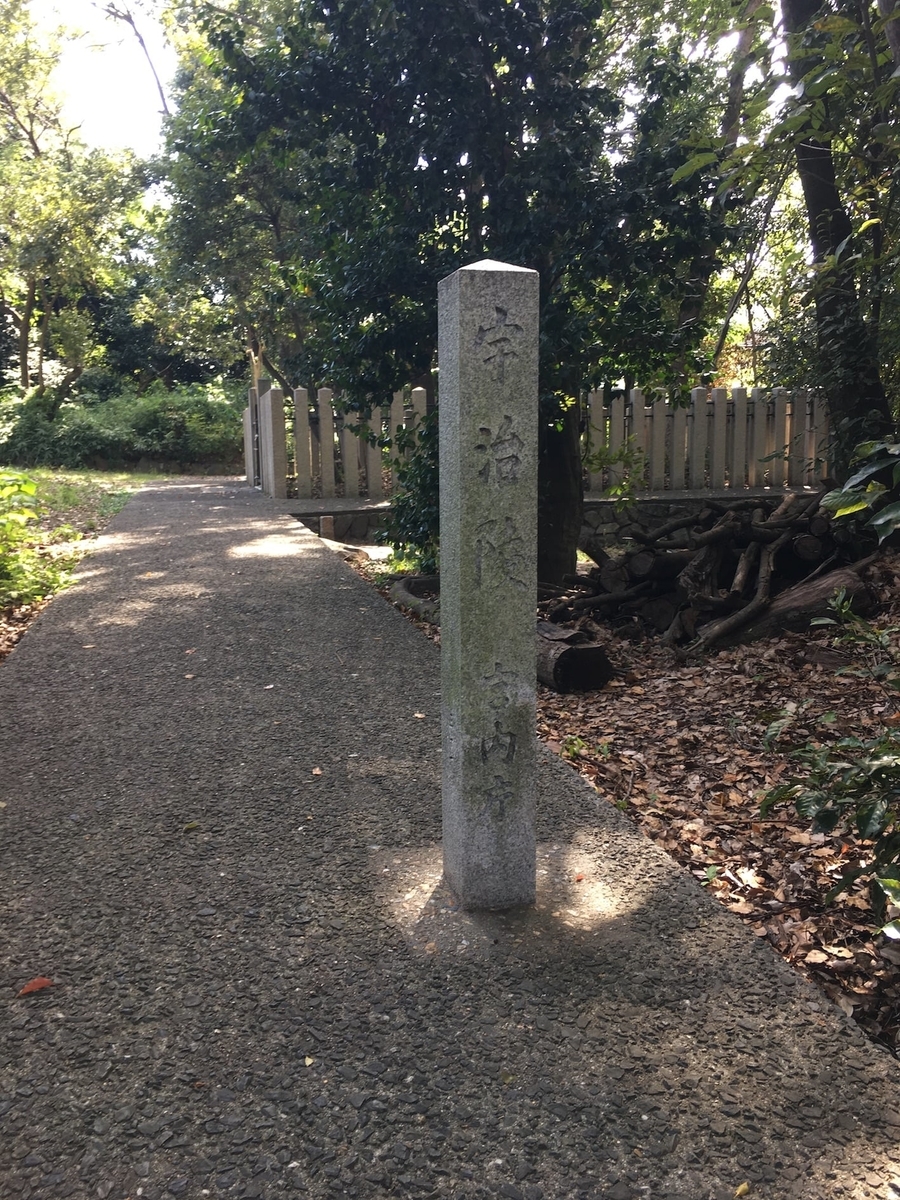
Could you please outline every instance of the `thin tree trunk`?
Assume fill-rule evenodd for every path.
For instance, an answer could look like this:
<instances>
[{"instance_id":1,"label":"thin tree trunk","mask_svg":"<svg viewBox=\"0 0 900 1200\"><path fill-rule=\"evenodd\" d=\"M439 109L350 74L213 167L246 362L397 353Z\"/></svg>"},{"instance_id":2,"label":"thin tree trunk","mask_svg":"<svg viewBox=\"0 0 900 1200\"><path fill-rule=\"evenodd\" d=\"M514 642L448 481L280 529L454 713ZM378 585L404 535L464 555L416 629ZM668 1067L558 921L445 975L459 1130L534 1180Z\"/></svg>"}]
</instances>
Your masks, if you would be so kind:
<instances>
[{"instance_id":1,"label":"thin tree trunk","mask_svg":"<svg viewBox=\"0 0 900 1200\"><path fill-rule=\"evenodd\" d=\"M40 289L42 314L41 315L37 371L37 383L39 395L43 395L45 390L44 365L49 349L50 323L51 307L46 294L46 290L42 285Z\"/></svg>"},{"instance_id":2,"label":"thin tree trunk","mask_svg":"<svg viewBox=\"0 0 900 1200\"><path fill-rule=\"evenodd\" d=\"M538 578L541 583L560 584L565 574L572 574L576 571L578 541L581 530L583 507L583 493L580 448L580 405L576 403L560 414L557 421L552 421L542 414L539 450L538 557Z\"/></svg>"},{"instance_id":3,"label":"thin tree trunk","mask_svg":"<svg viewBox=\"0 0 900 1200\"><path fill-rule=\"evenodd\" d=\"M31 322L33 315L36 296L36 282L32 277L28 282L28 289L22 311L19 330L20 385L24 393L30 388L31 382L29 363Z\"/></svg>"},{"instance_id":4,"label":"thin tree trunk","mask_svg":"<svg viewBox=\"0 0 900 1200\"><path fill-rule=\"evenodd\" d=\"M893 424L879 369L876 351L862 316L855 277L840 255L848 259L847 244L852 235L852 226L839 193L830 141L820 140L812 129L795 144L797 168L804 196L814 261L820 264L830 260L833 264L816 287L816 315L819 353L824 386L837 443L833 460L838 478L845 472L854 444L868 437L889 434ZM782 8L785 30L797 39L820 11L818 0L783 0ZM795 52L790 59L791 77L798 83L813 65Z\"/></svg>"},{"instance_id":5,"label":"thin tree trunk","mask_svg":"<svg viewBox=\"0 0 900 1200\"><path fill-rule=\"evenodd\" d=\"M752 61L752 50L756 32L751 17L761 5L762 0L746 0L739 17L744 24L739 33L729 78L725 107L720 122L720 133L726 145L730 146L736 143L740 130L740 121L744 106L744 80L747 69ZM718 267L718 247L709 242L691 263L685 292L680 303L677 325L679 332L697 326L701 320L713 277ZM675 366L683 376L686 370L686 356L681 354ZM732 312L722 332L714 359L720 354ZM717 216L721 211L721 199L717 196L712 203L712 213Z\"/></svg>"},{"instance_id":6,"label":"thin tree trunk","mask_svg":"<svg viewBox=\"0 0 900 1200\"><path fill-rule=\"evenodd\" d=\"M900 4L895 0L878 0L878 9L883 20L885 33L895 66L900 67Z\"/></svg>"}]
</instances>

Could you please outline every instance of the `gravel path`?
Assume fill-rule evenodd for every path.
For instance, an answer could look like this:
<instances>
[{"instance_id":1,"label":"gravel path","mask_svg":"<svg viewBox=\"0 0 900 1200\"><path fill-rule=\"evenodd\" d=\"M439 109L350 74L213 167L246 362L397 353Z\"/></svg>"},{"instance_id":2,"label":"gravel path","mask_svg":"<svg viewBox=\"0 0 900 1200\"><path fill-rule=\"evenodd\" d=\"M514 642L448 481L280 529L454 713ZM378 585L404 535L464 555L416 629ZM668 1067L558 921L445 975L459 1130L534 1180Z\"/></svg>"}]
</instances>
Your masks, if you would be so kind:
<instances>
[{"instance_id":1,"label":"gravel path","mask_svg":"<svg viewBox=\"0 0 900 1200\"><path fill-rule=\"evenodd\" d=\"M0 1198L19 1197L462 1197L729 1200L733 1197L900 1197L899 1065L756 939L561 762L548 755L540 765L539 904L529 912L481 917L457 912L440 884L438 651L303 528L238 481L192 481L143 489L116 519L73 587L50 606L0 670L0 843L1 847ZM42 974L55 986L18 998L24 983Z\"/></svg>"}]
</instances>

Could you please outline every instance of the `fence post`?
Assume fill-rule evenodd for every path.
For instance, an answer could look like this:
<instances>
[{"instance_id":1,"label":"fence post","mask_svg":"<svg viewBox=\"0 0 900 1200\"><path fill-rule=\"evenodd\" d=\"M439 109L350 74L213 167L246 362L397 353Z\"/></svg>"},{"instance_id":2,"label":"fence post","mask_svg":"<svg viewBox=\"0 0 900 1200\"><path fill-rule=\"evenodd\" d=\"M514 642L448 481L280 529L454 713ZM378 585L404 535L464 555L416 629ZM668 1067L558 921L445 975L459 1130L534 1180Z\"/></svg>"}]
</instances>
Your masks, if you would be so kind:
<instances>
[{"instance_id":1,"label":"fence post","mask_svg":"<svg viewBox=\"0 0 900 1200\"><path fill-rule=\"evenodd\" d=\"M606 443L606 421L602 391L592 391L588 398L588 414L589 418L588 437L588 447L589 453L594 453L600 450ZM588 488L591 493L603 491L603 472L599 469L589 472L588 483Z\"/></svg>"},{"instance_id":2,"label":"fence post","mask_svg":"<svg viewBox=\"0 0 900 1200\"><path fill-rule=\"evenodd\" d=\"M752 414L752 449L748 465L748 481L750 486L760 487L764 485L766 466L764 460L767 454L768 436L768 398L762 388L754 387L751 392Z\"/></svg>"},{"instance_id":3,"label":"fence post","mask_svg":"<svg viewBox=\"0 0 900 1200\"><path fill-rule=\"evenodd\" d=\"M393 394L390 410L390 428L391 448L390 452L391 470L391 488L392 494L396 493L399 487L398 474L399 452L397 447L398 429L405 427L405 411L404 396L402 391L398 391Z\"/></svg>"},{"instance_id":4,"label":"fence post","mask_svg":"<svg viewBox=\"0 0 900 1200\"><path fill-rule=\"evenodd\" d=\"M345 410L342 416L339 438L344 492L345 497L360 497L359 445L359 436L348 427L348 414Z\"/></svg>"},{"instance_id":5,"label":"fence post","mask_svg":"<svg viewBox=\"0 0 900 1200\"><path fill-rule=\"evenodd\" d=\"M332 499L335 495L335 462L333 396L332 388L319 388L317 394L317 405L319 416L319 430L321 477L321 497Z\"/></svg>"},{"instance_id":6,"label":"fence post","mask_svg":"<svg viewBox=\"0 0 900 1200\"><path fill-rule=\"evenodd\" d=\"M691 390L691 421L690 444L689 485L691 489L703 491L706 487L706 457L708 441L708 420L707 391L705 387L698 387Z\"/></svg>"},{"instance_id":7,"label":"fence post","mask_svg":"<svg viewBox=\"0 0 900 1200\"><path fill-rule=\"evenodd\" d=\"M787 450L786 482L789 487L802 486L804 482L803 473L803 454L805 441L807 412L806 393L803 389L795 389L788 394L789 413L788 417L789 439Z\"/></svg>"},{"instance_id":8,"label":"fence post","mask_svg":"<svg viewBox=\"0 0 900 1200\"><path fill-rule=\"evenodd\" d=\"M670 488L682 492L685 488L685 476L687 456L687 433L688 411L683 405L679 404L674 407L672 418L672 449L670 463Z\"/></svg>"},{"instance_id":9,"label":"fence post","mask_svg":"<svg viewBox=\"0 0 900 1200\"><path fill-rule=\"evenodd\" d=\"M626 439L625 408L625 399L623 394L619 393L613 397L610 407L609 439L608 443L611 454L617 453L624 446ZM607 474L608 486L612 488L620 484L625 474L621 465L616 464L609 467Z\"/></svg>"},{"instance_id":10,"label":"fence post","mask_svg":"<svg viewBox=\"0 0 900 1200\"><path fill-rule=\"evenodd\" d=\"M641 492L646 491L647 448L648 444L646 426L646 403L643 390L639 388L632 388L629 393L628 412L634 449L640 454L639 465L636 470L640 472L639 479L634 480L636 490Z\"/></svg>"},{"instance_id":11,"label":"fence post","mask_svg":"<svg viewBox=\"0 0 900 1200\"><path fill-rule=\"evenodd\" d=\"M830 430L829 415L826 399L823 393L817 389L813 397L812 413L813 445L812 449L813 469L813 483L827 475L829 466L827 455L829 447ZM821 458L820 462L814 461Z\"/></svg>"},{"instance_id":12,"label":"fence post","mask_svg":"<svg viewBox=\"0 0 900 1200\"><path fill-rule=\"evenodd\" d=\"M309 402L307 388L296 388L293 393L294 401L294 435L297 496L304 499L312 497L311 442L309 415Z\"/></svg>"},{"instance_id":13,"label":"fence post","mask_svg":"<svg viewBox=\"0 0 900 1200\"><path fill-rule=\"evenodd\" d=\"M727 443L728 401L727 388L712 388L711 397L712 402L713 432L710 471L710 488L720 490L725 486L726 453Z\"/></svg>"},{"instance_id":14,"label":"fence post","mask_svg":"<svg viewBox=\"0 0 900 1200\"><path fill-rule=\"evenodd\" d=\"M379 501L383 499L384 493L382 470L382 450L378 442L382 434L383 423L382 416L382 411L379 407L372 409L370 421L370 429L377 441L374 446L368 438L365 443L365 456L367 487L368 499Z\"/></svg>"},{"instance_id":15,"label":"fence post","mask_svg":"<svg viewBox=\"0 0 900 1200\"><path fill-rule=\"evenodd\" d=\"M287 468L286 435L282 389L271 387L267 380L267 391L259 397L260 420L259 425L261 487L264 493L276 499L287 498Z\"/></svg>"},{"instance_id":16,"label":"fence post","mask_svg":"<svg viewBox=\"0 0 900 1200\"><path fill-rule=\"evenodd\" d=\"M255 433L253 411L255 404L255 389L251 387L248 391L248 404L242 415L243 425L244 453L246 481L250 486L254 486L256 481L255 462Z\"/></svg>"},{"instance_id":17,"label":"fence post","mask_svg":"<svg viewBox=\"0 0 900 1200\"><path fill-rule=\"evenodd\" d=\"M421 435L421 428L427 413L427 390L422 387L412 388L411 395L411 402L417 443Z\"/></svg>"},{"instance_id":18,"label":"fence post","mask_svg":"<svg viewBox=\"0 0 900 1200\"><path fill-rule=\"evenodd\" d=\"M651 397L650 476L650 491L665 491L666 475L666 446L669 421L670 407L666 399L660 396Z\"/></svg>"},{"instance_id":19,"label":"fence post","mask_svg":"<svg viewBox=\"0 0 900 1200\"><path fill-rule=\"evenodd\" d=\"M746 476L747 444L747 390L742 387L734 387L732 391L733 409L733 425L732 450L729 468L729 481L732 488L743 488Z\"/></svg>"},{"instance_id":20,"label":"fence post","mask_svg":"<svg viewBox=\"0 0 900 1200\"><path fill-rule=\"evenodd\" d=\"M774 407L773 453L771 478L773 487L785 487L788 476L788 464L786 460L789 451L790 431L788 412L789 392L784 388L776 388Z\"/></svg>"}]
</instances>

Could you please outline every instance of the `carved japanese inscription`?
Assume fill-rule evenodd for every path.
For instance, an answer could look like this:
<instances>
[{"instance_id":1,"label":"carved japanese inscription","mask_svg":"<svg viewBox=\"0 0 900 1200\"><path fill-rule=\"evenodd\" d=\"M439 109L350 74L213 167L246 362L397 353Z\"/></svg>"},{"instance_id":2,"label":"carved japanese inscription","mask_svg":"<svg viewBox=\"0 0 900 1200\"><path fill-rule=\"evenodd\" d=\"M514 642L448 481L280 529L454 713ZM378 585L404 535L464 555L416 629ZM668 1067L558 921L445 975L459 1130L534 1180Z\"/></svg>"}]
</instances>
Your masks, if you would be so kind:
<instances>
[{"instance_id":1,"label":"carved japanese inscription","mask_svg":"<svg viewBox=\"0 0 900 1200\"><path fill-rule=\"evenodd\" d=\"M503 820L507 814L507 810L512 804L515 798L515 792L509 781L496 774L488 789L483 808L488 816L492 816Z\"/></svg>"},{"instance_id":2,"label":"carved japanese inscription","mask_svg":"<svg viewBox=\"0 0 900 1200\"><path fill-rule=\"evenodd\" d=\"M505 382L508 361L519 357L521 341L525 332L523 327L511 319L506 308L495 305L493 318L487 325L480 325L475 340L474 346L484 364L488 367L491 377L500 383Z\"/></svg>"},{"instance_id":3,"label":"carved japanese inscription","mask_svg":"<svg viewBox=\"0 0 900 1200\"><path fill-rule=\"evenodd\" d=\"M492 759L512 764L516 755L516 733L503 730L500 719L494 722L494 734L490 739L482 737L481 746L481 752L482 762L487 762Z\"/></svg>"},{"instance_id":4,"label":"carved japanese inscription","mask_svg":"<svg viewBox=\"0 0 900 1200\"><path fill-rule=\"evenodd\" d=\"M476 528L474 565L475 571L475 586L480 588L487 577L505 580L519 588L525 588L526 562L526 548L524 540L511 517L507 516L502 520L494 518L481 522Z\"/></svg>"},{"instance_id":5,"label":"carved japanese inscription","mask_svg":"<svg viewBox=\"0 0 900 1200\"><path fill-rule=\"evenodd\" d=\"M493 671L489 674L482 676L482 685L488 694L491 707L495 709L512 704L520 681L516 671L504 668L500 662L495 662Z\"/></svg>"},{"instance_id":6,"label":"carved japanese inscription","mask_svg":"<svg viewBox=\"0 0 900 1200\"><path fill-rule=\"evenodd\" d=\"M480 440L474 447L477 454L485 456L485 460L478 471L478 476L485 482L489 482L494 477L500 485L517 482L521 471L524 443L513 427L512 416L506 414L495 437L490 427L481 426L478 431Z\"/></svg>"}]
</instances>

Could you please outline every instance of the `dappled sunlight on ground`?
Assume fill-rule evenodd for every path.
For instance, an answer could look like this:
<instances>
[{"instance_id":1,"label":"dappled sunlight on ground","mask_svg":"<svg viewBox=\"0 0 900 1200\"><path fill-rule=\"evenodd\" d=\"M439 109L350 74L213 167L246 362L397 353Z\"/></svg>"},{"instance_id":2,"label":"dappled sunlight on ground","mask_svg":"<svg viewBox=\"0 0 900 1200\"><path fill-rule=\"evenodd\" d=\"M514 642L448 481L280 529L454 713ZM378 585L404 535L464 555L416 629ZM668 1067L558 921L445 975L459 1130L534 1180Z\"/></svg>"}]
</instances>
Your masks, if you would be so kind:
<instances>
[{"instance_id":1,"label":"dappled sunlight on ground","mask_svg":"<svg viewBox=\"0 0 900 1200\"><path fill-rule=\"evenodd\" d=\"M571 843L540 843L537 848L537 895L535 905L498 912L465 912L444 881L441 845L418 848L370 848L370 863L376 876L380 901L413 949L430 954L446 954L480 957L502 938L521 946L534 937L551 944L560 938L560 953L572 934L594 934L611 922L618 922L647 903L654 890L654 882L648 879L645 887L615 889L602 877L596 847L592 851L586 839L576 833Z\"/></svg>"},{"instance_id":2,"label":"dappled sunlight on ground","mask_svg":"<svg viewBox=\"0 0 900 1200\"><path fill-rule=\"evenodd\" d=\"M310 553L315 547L299 540L295 536L280 534L270 534L253 541L233 546L228 551L229 557L242 559L247 558L275 558L294 557Z\"/></svg>"}]
</instances>

